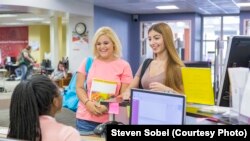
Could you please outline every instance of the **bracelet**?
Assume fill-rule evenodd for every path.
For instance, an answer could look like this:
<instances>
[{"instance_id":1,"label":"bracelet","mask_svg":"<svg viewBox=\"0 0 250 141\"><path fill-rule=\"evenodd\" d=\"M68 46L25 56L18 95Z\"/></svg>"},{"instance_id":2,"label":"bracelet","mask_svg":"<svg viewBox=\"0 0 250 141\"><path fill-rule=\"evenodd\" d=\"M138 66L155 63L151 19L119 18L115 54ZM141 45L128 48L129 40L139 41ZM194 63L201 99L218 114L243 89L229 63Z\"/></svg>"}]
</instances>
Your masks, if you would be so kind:
<instances>
[{"instance_id":1,"label":"bracelet","mask_svg":"<svg viewBox=\"0 0 250 141\"><path fill-rule=\"evenodd\" d=\"M87 102L91 101L89 99L85 101L84 104L85 106L87 103Z\"/></svg>"}]
</instances>

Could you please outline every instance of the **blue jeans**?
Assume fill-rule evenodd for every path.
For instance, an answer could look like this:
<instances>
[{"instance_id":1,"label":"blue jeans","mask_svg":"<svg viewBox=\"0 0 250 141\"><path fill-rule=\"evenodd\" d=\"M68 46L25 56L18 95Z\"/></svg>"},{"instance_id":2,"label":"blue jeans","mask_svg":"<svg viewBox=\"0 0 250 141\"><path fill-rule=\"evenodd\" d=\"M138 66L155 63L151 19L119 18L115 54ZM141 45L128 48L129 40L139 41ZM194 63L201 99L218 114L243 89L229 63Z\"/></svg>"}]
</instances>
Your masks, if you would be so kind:
<instances>
[{"instance_id":1,"label":"blue jeans","mask_svg":"<svg viewBox=\"0 0 250 141\"><path fill-rule=\"evenodd\" d=\"M21 64L20 66L21 72L21 80L26 80L26 75L28 68L25 64Z\"/></svg>"},{"instance_id":2,"label":"blue jeans","mask_svg":"<svg viewBox=\"0 0 250 141\"><path fill-rule=\"evenodd\" d=\"M19 67L15 69L15 73L16 77L18 77L22 75L22 72L21 67Z\"/></svg>"},{"instance_id":3,"label":"blue jeans","mask_svg":"<svg viewBox=\"0 0 250 141\"><path fill-rule=\"evenodd\" d=\"M91 121L84 120L80 119L76 119L76 128L80 133L82 135L89 135L94 134L93 131L96 127L97 126L102 123L99 123Z\"/></svg>"},{"instance_id":4,"label":"blue jeans","mask_svg":"<svg viewBox=\"0 0 250 141\"><path fill-rule=\"evenodd\" d=\"M26 66L28 65L22 64L20 65L21 73L21 80L26 80L29 75L31 75L32 71L33 68L31 67Z\"/></svg>"}]
</instances>

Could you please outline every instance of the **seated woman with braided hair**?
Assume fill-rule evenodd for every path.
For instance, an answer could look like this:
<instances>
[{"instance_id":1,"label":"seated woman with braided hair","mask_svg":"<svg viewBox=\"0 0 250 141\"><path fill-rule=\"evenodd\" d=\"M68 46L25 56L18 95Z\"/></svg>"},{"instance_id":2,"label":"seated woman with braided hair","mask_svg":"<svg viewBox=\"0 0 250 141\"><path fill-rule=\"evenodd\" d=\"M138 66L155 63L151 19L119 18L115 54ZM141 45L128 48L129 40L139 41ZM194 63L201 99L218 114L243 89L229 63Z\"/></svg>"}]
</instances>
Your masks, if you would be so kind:
<instances>
[{"instance_id":1,"label":"seated woman with braided hair","mask_svg":"<svg viewBox=\"0 0 250 141\"><path fill-rule=\"evenodd\" d=\"M78 131L72 127L68 126L62 124L57 122L54 117L57 112L61 110L62 106L62 97L58 88L55 83L51 81L48 77L41 75L36 74L31 77L31 78L20 82L15 88L11 98L10 111L10 118L9 131L7 137L12 138L33 141L80 141L80 135Z\"/></svg>"}]
</instances>

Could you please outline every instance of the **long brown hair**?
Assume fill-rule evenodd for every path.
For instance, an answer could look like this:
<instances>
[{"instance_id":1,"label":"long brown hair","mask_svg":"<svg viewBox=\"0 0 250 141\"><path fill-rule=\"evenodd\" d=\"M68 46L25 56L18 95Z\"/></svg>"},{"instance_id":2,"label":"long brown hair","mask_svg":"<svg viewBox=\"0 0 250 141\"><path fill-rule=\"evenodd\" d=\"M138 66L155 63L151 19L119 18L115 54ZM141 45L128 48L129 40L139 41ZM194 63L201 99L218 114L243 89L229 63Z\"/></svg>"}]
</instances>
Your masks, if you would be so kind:
<instances>
[{"instance_id":1,"label":"long brown hair","mask_svg":"<svg viewBox=\"0 0 250 141\"><path fill-rule=\"evenodd\" d=\"M181 71L181 67L184 67L184 64L177 53L177 52L174 45L173 34L171 29L169 25L165 23L158 23L153 25L149 28L148 33L153 30L161 34L163 38L164 46L165 46L168 58L166 64L166 76L165 85L173 89L178 92L183 93L184 93L183 86Z\"/></svg>"}]
</instances>

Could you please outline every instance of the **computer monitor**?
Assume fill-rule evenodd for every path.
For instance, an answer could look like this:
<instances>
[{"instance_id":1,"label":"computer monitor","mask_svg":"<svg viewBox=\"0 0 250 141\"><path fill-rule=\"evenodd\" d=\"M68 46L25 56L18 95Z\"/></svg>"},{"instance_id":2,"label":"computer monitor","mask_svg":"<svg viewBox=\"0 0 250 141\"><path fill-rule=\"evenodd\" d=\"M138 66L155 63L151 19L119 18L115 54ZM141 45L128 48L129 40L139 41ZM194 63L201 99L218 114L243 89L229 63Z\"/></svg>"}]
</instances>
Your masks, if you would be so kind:
<instances>
[{"instance_id":1,"label":"computer monitor","mask_svg":"<svg viewBox=\"0 0 250 141\"><path fill-rule=\"evenodd\" d=\"M226 56L224 64L223 73L221 77L220 85L219 90L217 101L217 105L229 107L230 105L229 82L228 68L233 67L249 67L250 55L250 36L234 36L229 39L229 41Z\"/></svg>"},{"instance_id":2,"label":"computer monitor","mask_svg":"<svg viewBox=\"0 0 250 141\"><path fill-rule=\"evenodd\" d=\"M143 125L141 124L148 125L180 125L184 124L186 112L185 113L186 105L185 95L174 94L159 92L152 91L139 89L131 89L131 97L130 116L130 124L133 125Z\"/></svg>"},{"instance_id":3,"label":"computer monitor","mask_svg":"<svg viewBox=\"0 0 250 141\"><path fill-rule=\"evenodd\" d=\"M16 57L10 57L11 62L14 64L16 63Z\"/></svg>"}]
</instances>

